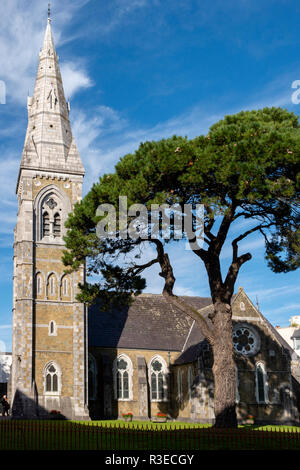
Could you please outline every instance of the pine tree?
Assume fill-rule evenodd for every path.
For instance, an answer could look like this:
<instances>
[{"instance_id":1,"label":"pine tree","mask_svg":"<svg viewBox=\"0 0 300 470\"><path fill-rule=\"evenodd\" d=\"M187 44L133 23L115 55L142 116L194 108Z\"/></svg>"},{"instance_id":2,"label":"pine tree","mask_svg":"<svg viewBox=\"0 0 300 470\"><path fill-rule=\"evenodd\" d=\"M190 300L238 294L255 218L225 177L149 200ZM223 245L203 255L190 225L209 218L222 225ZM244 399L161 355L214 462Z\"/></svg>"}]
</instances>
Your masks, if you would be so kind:
<instances>
[{"instance_id":1,"label":"pine tree","mask_svg":"<svg viewBox=\"0 0 300 470\"><path fill-rule=\"evenodd\" d=\"M164 281L163 295L181 311L195 320L210 344L213 352L214 402L217 427L237 427L235 404L236 376L232 339L232 322L231 301L240 268L253 257L250 252L239 253L239 243L255 232L261 235L265 241L265 257L270 268L275 272L287 272L296 269L300 264L299 247L299 192L300 128L297 116L281 108L266 108L261 110L243 112L226 117L211 127L207 135L191 139L176 136L156 142L146 142L141 144L135 153L124 156L117 164L113 173L102 176L70 216L67 223L68 231L64 264L74 270L87 259L88 274L100 275L100 282L86 283L81 286L80 300L90 303L97 297L101 298L104 309L111 303L131 302L145 287L145 282L141 276L142 272L155 263L159 263ZM214 310L206 319L186 301L173 294L175 279L171 261L166 251L166 243L176 243L175 230L171 230L170 240L154 239L143 240L141 236L134 239L98 238L95 225L104 218L96 215L99 204L111 204L118 209L120 195L128 197L128 204L144 204L149 212L152 204L180 205L183 211L184 204L202 204L204 208L204 245L198 244L196 236L188 241L195 255L194 271L204 265L207 273ZM222 273L220 256L232 225L245 220L253 221L251 228L240 232L232 241L232 259L227 272ZM145 242L155 245L157 256L143 265L136 263L118 264L118 257L126 257Z\"/></svg>"}]
</instances>

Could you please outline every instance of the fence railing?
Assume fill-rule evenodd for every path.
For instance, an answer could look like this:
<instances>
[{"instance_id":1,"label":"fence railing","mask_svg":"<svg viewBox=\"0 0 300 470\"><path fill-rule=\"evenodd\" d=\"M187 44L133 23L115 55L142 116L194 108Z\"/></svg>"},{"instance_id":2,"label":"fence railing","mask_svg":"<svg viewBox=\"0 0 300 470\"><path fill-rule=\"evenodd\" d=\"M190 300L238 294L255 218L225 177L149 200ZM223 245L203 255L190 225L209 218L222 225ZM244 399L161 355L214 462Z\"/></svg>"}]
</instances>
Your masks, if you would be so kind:
<instances>
[{"instance_id":1,"label":"fence railing","mask_svg":"<svg viewBox=\"0 0 300 470\"><path fill-rule=\"evenodd\" d=\"M78 422L64 421L24 421L4 419L0 423L0 450L7 450L206 450L229 449L233 450L280 449L300 450L300 430L277 430L273 429L261 430L250 428L226 429L217 429L210 427L196 428L181 427L174 429L157 427L126 425L115 424L115 425L96 424L92 422L83 424Z\"/></svg>"}]
</instances>

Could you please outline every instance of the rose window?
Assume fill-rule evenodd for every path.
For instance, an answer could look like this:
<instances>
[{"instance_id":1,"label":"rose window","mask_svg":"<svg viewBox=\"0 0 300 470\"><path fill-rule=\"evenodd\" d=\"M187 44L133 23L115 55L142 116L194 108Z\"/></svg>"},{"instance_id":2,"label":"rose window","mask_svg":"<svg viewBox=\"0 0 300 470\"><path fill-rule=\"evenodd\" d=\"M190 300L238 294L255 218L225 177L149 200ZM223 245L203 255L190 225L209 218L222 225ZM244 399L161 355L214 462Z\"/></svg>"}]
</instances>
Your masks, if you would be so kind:
<instances>
[{"instance_id":1,"label":"rose window","mask_svg":"<svg viewBox=\"0 0 300 470\"><path fill-rule=\"evenodd\" d=\"M257 336L256 332L247 326L237 325L233 331L233 342L234 350L239 353L245 355L253 355L258 351L259 347L258 334Z\"/></svg>"}]
</instances>

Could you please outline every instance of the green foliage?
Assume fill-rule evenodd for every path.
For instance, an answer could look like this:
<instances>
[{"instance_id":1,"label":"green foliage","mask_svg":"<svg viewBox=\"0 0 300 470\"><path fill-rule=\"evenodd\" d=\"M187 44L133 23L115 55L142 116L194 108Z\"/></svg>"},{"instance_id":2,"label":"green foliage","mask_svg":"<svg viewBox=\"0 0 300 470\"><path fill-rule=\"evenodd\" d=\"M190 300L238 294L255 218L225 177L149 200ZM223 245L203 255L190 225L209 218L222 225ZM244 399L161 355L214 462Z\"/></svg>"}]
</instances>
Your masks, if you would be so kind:
<instances>
[{"instance_id":1,"label":"green foliage","mask_svg":"<svg viewBox=\"0 0 300 470\"><path fill-rule=\"evenodd\" d=\"M84 283L79 285L81 291L80 292L77 297L78 300L87 304L91 304L100 298L101 302L100 309L105 310L111 307L116 307L124 305L129 305L132 301L134 296L140 295L145 287L145 280L139 276L128 273L118 266L114 266L111 264L104 263L99 271L102 275L102 281L98 283Z\"/></svg>"},{"instance_id":2,"label":"green foliage","mask_svg":"<svg viewBox=\"0 0 300 470\"><path fill-rule=\"evenodd\" d=\"M96 216L97 207L103 203L111 203L117 208L120 194L128 197L128 206L134 203L146 204L149 210L151 204L200 203L205 205L205 228L207 253L218 256L231 224L240 217L257 221L257 229L266 240L266 258L271 269L276 272L286 272L299 267L299 194L300 128L297 116L281 108L266 108L258 111L247 111L226 117L211 127L208 134L191 140L176 136L156 142L146 142L141 144L135 153L125 155L117 164L113 173L104 175L93 186L82 202L76 205L66 224L69 230L65 239L67 250L64 257L65 266L76 270L87 258L89 274L102 274L103 280L89 289L85 286L86 296L81 298L89 303L98 294L104 295L105 290L109 292L126 291L135 294L141 291L143 283L140 277L136 282L128 269L123 272L128 282L123 277L121 268L112 269L112 263L120 254L127 255L141 240L134 242L130 240L102 241L97 238L95 227L100 218ZM240 233L242 239L247 235Z\"/></svg>"}]
</instances>

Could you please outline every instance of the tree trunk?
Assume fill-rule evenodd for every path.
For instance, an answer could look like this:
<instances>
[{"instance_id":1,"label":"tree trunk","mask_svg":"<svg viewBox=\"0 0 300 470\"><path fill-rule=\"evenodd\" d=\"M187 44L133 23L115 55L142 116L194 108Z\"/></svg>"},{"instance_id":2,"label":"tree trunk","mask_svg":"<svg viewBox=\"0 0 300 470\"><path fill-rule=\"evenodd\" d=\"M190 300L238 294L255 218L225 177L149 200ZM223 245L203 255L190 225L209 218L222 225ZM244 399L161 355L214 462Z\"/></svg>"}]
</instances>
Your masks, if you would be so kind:
<instances>
[{"instance_id":1,"label":"tree trunk","mask_svg":"<svg viewBox=\"0 0 300 470\"><path fill-rule=\"evenodd\" d=\"M214 399L215 421L215 427L237 427L236 406L236 369L233 354L232 331L232 326L231 309L228 304L220 303L215 305L215 311L212 320L214 327L214 339L212 346L214 361L213 367L214 383Z\"/></svg>"}]
</instances>

